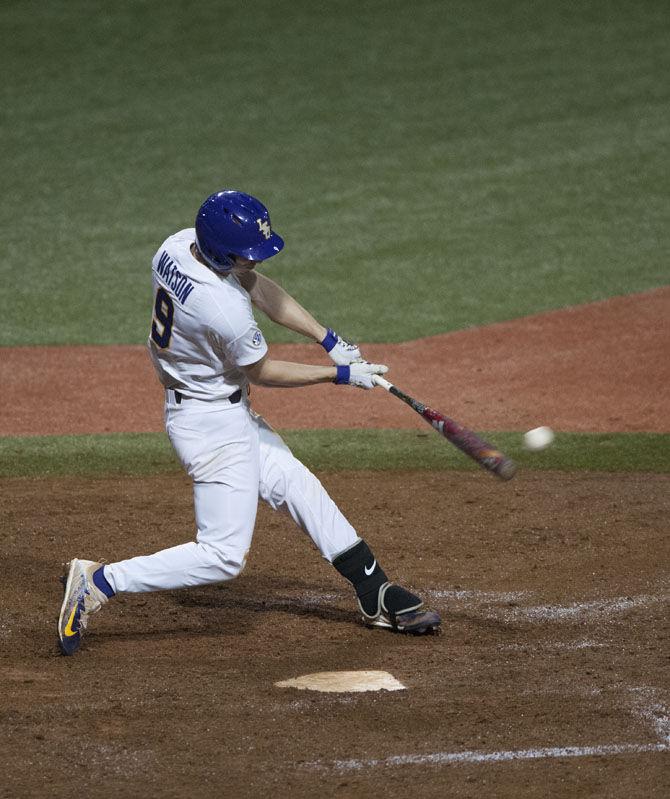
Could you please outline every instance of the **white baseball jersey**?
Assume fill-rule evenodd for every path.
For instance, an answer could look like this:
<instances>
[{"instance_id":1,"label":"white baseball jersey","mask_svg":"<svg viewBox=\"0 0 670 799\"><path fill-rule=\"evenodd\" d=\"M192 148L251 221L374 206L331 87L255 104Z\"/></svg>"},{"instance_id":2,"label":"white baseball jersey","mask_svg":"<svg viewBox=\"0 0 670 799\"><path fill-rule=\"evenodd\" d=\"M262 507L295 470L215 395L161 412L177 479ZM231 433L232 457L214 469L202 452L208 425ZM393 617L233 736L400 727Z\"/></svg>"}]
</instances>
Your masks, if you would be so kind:
<instances>
[{"instance_id":1,"label":"white baseball jersey","mask_svg":"<svg viewBox=\"0 0 670 799\"><path fill-rule=\"evenodd\" d=\"M148 345L152 361L162 384L167 388L176 389L186 397L204 400L223 400L248 384L240 367L255 363L267 353L267 345L253 315L250 296L233 274L220 275L195 259L191 253L191 245L195 240L195 230L189 227L168 238L157 251L152 263L154 310Z\"/></svg>"}]
</instances>

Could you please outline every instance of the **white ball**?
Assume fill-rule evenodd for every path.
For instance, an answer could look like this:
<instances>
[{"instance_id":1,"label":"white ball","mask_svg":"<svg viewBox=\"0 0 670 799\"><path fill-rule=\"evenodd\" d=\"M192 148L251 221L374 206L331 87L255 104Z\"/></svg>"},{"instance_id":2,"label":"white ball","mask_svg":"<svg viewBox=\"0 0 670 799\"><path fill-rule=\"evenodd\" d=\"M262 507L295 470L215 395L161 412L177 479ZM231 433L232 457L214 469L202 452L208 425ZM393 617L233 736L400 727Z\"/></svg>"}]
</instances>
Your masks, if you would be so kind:
<instances>
[{"instance_id":1,"label":"white ball","mask_svg":"<svg viewBox=\"0 0 670 799\"><path fill-rule=\"evenodd\" d=\"M551 428L545 426L541 426L528 431L523 435L523 442L525 449L532 451L537 451L542 450L549 446L553 441L555 437L554 433Z\"/></svg>"}]
</instances>

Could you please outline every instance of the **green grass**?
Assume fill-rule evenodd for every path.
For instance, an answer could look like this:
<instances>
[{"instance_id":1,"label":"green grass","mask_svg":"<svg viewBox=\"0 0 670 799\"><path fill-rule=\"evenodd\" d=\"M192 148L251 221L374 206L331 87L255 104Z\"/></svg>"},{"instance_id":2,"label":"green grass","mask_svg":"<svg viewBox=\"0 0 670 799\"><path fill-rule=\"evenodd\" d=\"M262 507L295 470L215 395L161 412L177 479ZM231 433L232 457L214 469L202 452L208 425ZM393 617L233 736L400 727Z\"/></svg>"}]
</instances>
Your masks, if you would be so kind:
<instances>
[{"instance_id":1,"label":"green grass","mask_svg":"<svg viewBox=\"0 0 670 799\"><path fill-rule=\"evenodd\" d=\"M121 474L130 475L158 474L176 472L181 469L164 434L116 434L107 435L19 438L0 438L0 477L38 477L68 475L88 476ZM298 458L314 470L461 470L478 468L472 461L431 431L423 432L395 430L315 430L311 431L284 431L283 436ZM555 443L548 449L539 453L528 453L521 450L521 433L504 432L484 435L517 461L521 470L541 470L545 469L624 472L670 472L670 434L558 434Z\"/></svg>"},{"instance_id":2,"label":"green grass","mask_svg":"<svg viewBox=\"0 0 670 799\"><path fill-rule=\"evenodd\" d=\"M288 247L266 268L323 321L360 340L402 340L655 287L667 282L669 181L663 179L670 154L670 6L665 0L569 2L558 0L420 0L335 0L329 4L292 0L197 4L166 0L103 2L7 0L0 10L3 33L1 247L0 345L71 343L137 343L145 340L150 310L148 264L165 235L190 224L202 198L223 185L245 189L264 198ZM266 325L270 340L294 340L291 333Z\"/></svg>"}]
</instances>

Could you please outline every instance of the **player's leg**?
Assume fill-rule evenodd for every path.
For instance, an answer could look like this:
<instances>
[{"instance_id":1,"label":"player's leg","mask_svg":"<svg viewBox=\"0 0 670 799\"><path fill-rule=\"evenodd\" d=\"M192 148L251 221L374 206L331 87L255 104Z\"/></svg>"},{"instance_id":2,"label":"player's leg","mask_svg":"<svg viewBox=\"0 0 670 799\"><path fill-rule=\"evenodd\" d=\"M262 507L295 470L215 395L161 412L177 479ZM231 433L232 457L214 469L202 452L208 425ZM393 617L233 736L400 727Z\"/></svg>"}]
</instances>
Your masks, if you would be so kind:
<instances>
[{"instance_id":1,"label":"player's leg","mask_svg":"<svg viewBox=\"0 0 670 799\"><path fill-rule=\"evenodd\" d=\"M194 510L197 532L195 541L175 546L147 556L140 556L105 566L104 573L115 591L142 592L202 585L234 579L243 569L252 538L258 504L259 460L258 429L251 421L247 409L242 405L219 412L190 413L168 423L169 438L193 481Z\"/></svg>"},{"instance_id":2,"label":"player's leg","mask_svg":"<svg viewBox=\"0 0 670 799\"><path fill-rule=\"evenodd\" d=\"M258 429L251 421L246 406L218 412L182 414L167 425L170 438L181 461L194 481L193 492L197 532L195 541L168 548L150 555L136 557L107 565L75 558L70 563L64 580L65 593L58 623L59 640L62 652L69 655L77 651L90 614L96 611L116 592L143 592L215 583L234 578L243 569L253 533L258 501L259 465Z\"/></svg>"},{"instance_id":3,"label":"player's leg","mask_svg":"<svg viewBox=\"0 0 670 799\"><path fill-rule=\"evenodd\" d=\"M368 625L383 627L402 632L424 632L437 629L441 620L436 613L425 608L421 599L400 586L392 584L365 541L361 539L318 480L292 453L282 439L258 416L260 444L260 495L271 507L288 511L294 520L311 538L321 553L354 587L364 620Z\"/></svg>"},{"instance_id":4,"label":"player's leg","mask_svg":"<svg viewBox=\"0 0 670 799\"><path fill-rule=\"evenodd\" d=\"M174 546L149 555L136 557L104 566L104 575L115 592L146 592L195 586L221 582L235 578L243 569L251 542L257 504L257 493L249 491L243 473L238 473L227 483L194 483L193 491L197 532L195 541Z\"/></svg>"},{"instance_id":5,"label":"player's leg","mask_svg":"<svg viewBox=\"0 0 670 799\"><path fill-rule=\"evenodd\" d=\"M331 562L336 555L359 541L357 533L325 490L320 482L292 453L283 441L260 416L255 418L259 430L260 448L260 473L259 494L273 509L287 511L302 530L310 536L325 559Z\"/></svg>"}]
</instances>

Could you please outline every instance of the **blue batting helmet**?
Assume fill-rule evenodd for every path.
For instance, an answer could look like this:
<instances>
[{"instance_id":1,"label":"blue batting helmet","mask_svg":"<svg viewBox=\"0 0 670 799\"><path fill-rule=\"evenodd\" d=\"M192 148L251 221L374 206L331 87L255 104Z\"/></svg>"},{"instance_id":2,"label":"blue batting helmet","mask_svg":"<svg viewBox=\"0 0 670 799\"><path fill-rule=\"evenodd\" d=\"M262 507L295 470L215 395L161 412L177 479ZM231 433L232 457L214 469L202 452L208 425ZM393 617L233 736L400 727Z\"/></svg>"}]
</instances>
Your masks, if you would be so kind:
<instances>
[{"instance_id":1,"label":"blue batting helmet","mask_svg":"<svg viewBox=\"0 0 670 799\"><path fill-rule=\"evenodd\" d=\"M196 244L205 261L217 271L229 271L233 265L232 256L239 256L249 260L262 261L278 253L285 246L282 238L271 230L268 210L259 200L245 193L232 190L222 190L209 196L199 209L195 222Z\"/></svg>"}]
</instances>

